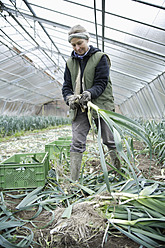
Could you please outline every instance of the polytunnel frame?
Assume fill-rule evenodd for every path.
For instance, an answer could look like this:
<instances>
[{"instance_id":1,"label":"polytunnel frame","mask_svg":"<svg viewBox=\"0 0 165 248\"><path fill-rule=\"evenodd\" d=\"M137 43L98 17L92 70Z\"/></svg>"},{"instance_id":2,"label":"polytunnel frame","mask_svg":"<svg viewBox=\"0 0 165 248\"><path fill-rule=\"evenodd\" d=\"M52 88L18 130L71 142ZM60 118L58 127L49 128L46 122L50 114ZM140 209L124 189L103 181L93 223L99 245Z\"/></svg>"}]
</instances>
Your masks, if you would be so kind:
<instances>
[{"instance_id":1,"label":"polytunnel frame","mask_svg":"<svg viewBox=\"0 0 165 248\"><path fill-rule=\"evenodd\" d=\"M164 60L165 56L158 53L153 52L128 44L128 45L106 37L104 35L105 28L107 28L114 29L111 27L107 27L105 24L105 14L108 14L116 16L120 18L123 18L128 20L132 22L136 22L140 24L164 31L165 29L154 25L150 25L146 23L122 16L112 13L106 11L105 8L105 0L102 0L102 10L96 8L96 1L94 1L94 7L92 8L89 6L73 2L74 1L65 0L65 2L69 2L73 4L78 5L84 6L87 8L91 8L94 12L95 18L95 22L96 34L92 33L90 33L91 37L96 40L97 44L97 47L99 45L99 41L102 41L102 51L106 47L105 43L108 44L116 44L120 47L127 49L130 51L139 52L147 56L152 54L156 59L160 58ZM44 31L51 41L51 42L57 50L57 54L60 55L65 60L66 55L59 52L58 48L51 38L50 36L45 29L41 22L45 23L45 20L41 18L37 17L37 16L31 7L32 6L36 4L29 4L27 0L23 0L33 15L34 16L23 15L34 20L34 24L36 20L41 26ZM137 92L134 92L134 90L127 87L124 88L126 89L130 92L128 97L120 93L116 94L116 104L119 104L121 111L124 104L131 99L133 99ZM112 69L111 71L120 74L137 79L142 86L139 91L143 90L143 86L148 88L148 84L150 84L150 82L146 80L127 73L125 72L121 72L120 70L116 70ZM97 28L100 24L97 23L97 17L96 13L101 11L102 15L102 36L97 34ZM116 30L119 32L126 33L132 37L136 37L146 41L153 42L162 45L161 43L147 39L148 38L141 37L130 33L124 32L120 30ZM151 4L141 1L132 0L132 1L137 2L144 4L147 4L156 8L160 9L165 10L165 7ZM50 20L49 24L56 25L66 30L70 28L69 26L65 25L61 25L60 23L52 22ZM13 10L8 8L5 10L10 12L9 13L14 15L19 15L19 11ZM121 97L117 97L117 95L125 97L125 99L122 104L119 100L120 98ZM163 119L163 116L161 112L160 114L159 108L160 107L156 107L159 113L159 117ZM46 53L46 51L43 47L43 52ZM151 95L154 96L152 90L151 91ZM126 112L124 113L129 114L127 110ZM135 111L131 111L132 113ZM156 106L156 101L155 104Z\"/></svg>"},{"instance_id":2,"label":"polytunnel frame","mask_svg":"<svg viewBox=\"0 0 165 248\"><path fill-rule=\"evenodd\" d=\"M140 115L139 113L140 118L145 119L145 117L149 118L150 119L156 119L161 120L159 119L164 119L165 109L165 102L162 101L160 97L159 101L158 102L158 97L155 96L155 94L152 89L152 86L156 88L155 86L156 80L159 84L160 81L160 85L162 88L162 92L159 93L165 95L165 87L163 88L161 77L165 78L165 73L163 73L160 75L149 84L148 85L137 92L127 101L125 101L121 106L121 110L122 108L124 113L125 111L127 115L136 118L136 114L137 108L136 109L137 103L138 103L140 107L141 111ZM148 90L150 94L154 106L158 114L159 115L153 115L153 111L151 111L151 107L148 103L147 99L146 98L146 94L144 94L144 90ZM132 107L131 101L132 101L136 100L133 98L136 98L137 102L132 106L135 106L135 108ZM146 103L144 106L144 104L141 104L142 99L143 98ZM129 107L126 106L129 105ZM147 109L146 107L147 105Z\"/></svg>"},{"instance_id":3,"label":"polytunnel frame","mask_svg":"<svg viewBox=\"0 0 165 248\"><path fill-rule=\"evenodd\" d=\"M20 56L20 52L18 50L12 49L4 45L4 48L6 48L5 53L6 55L6 52L11 54L11 57L6 57L4 61L0 61L2 65L3 62L7 63L9 61L7 60L17 59L17 63L19 64L23 63L25 65L21 67L24 68L23 70L26 75L14 74L10 72L7 72L9 75L16 76L16 79L9 81L3 78L1 78L1 82L2 82L7 85L13 86L14 88L18 88L20 92L20 95L26 93L26 98L25 98L21 100L17 100L17 96L14 98L10 96L9 95L8 91L8 87L6 87L6 97L1 95L0 97L1 101L1 115L3 114L7 114L11 113L11 115L20 115L21 111L26 115L27 113L27 115L31 112L35 114L41 109L41 103L43 103L43 99L45 98L45 103L50 102L52 101L52 97L50 97L47 93L43 92L39 92L39 87L35 88L35 85L32 89L32 85L29 81L28 76L33 77L38 79L39 77L43 78L45 77L47 81L47 86L50 83L55 81L56 80L39 68L36 68L32 62L27 57L23 55ZM32 92L35 97L35 99L29 102L28 95L27 91L28 92ZM28 84L29 82L29 87L26 87L22 85L22 81L21 80L27 81ZM58 99L59 91L58 92L56 88L56 94L54 93L55 98ZM38 99L41 102L37 102L37 100L36 96L40 96L38 95L42 96ZM0 68L0 71L5 73L5 70L4 70ZM55 85L60 85L57 81ZM15 94L14 93L10 91L11 92L13 96ZM19 84L19 81L21 81L21 84ZM36 76L36 72L37 70L37 74ZM17 65L16 62L15 65Z\"/></svg>"}]
</instances>

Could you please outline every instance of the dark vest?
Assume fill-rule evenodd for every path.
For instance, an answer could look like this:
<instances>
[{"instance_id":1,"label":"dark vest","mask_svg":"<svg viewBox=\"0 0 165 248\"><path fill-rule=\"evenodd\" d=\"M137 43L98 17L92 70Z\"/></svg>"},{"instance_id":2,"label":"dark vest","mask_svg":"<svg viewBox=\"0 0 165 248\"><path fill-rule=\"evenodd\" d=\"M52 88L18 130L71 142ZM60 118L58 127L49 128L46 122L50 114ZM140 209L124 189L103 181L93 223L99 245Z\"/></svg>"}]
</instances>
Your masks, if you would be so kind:
<instances>
[{"instance_id":1,"label":"dark vest","mask_svg":"<svg viewBox=\"0 0 165 248\"><path fill-rule=\"evenodd\" d=\"M104 53L102 52L97 52L93 54L89 59L84 70L82 81L84 90L90 89L93 85L94 77L95 73L95 69ZM114 103L114 99L112 90L112 86L111 81L109 76L109 78L108 83L106 88L102 94L97 98L96 99L92 99L92 103L96 105L100 108L102 109L109 110L113 111L115 108ZM69 58L67 62L67 65L71 74L71 77L73 89L74 91L76 84L76 80L78 72L79 66L79 62L77 59ZM109 55L104 54L107 56L107 60L110 68L110 60L108 56Z\"/></svg>"}]
</instances>

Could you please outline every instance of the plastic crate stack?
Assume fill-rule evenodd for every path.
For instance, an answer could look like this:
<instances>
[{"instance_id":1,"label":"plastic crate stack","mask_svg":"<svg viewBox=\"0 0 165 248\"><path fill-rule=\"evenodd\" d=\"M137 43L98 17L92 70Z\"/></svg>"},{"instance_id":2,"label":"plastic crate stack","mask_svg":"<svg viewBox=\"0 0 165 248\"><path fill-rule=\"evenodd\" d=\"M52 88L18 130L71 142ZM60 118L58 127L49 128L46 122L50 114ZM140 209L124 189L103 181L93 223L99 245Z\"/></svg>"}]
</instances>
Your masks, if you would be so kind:
<instances>
[{"instance_id":1,"label":"plastic crate stack","mask_svg":"<svg viewBox=\"0 0 165 248\"><path fill-rule=\"evenodd\" d=\"M60 137L56 140L52 142L45 145L45 152L41 153L22 153L16 154L9 158L3 161L0 165L0 189L17 189L34 188L45 185L49 169L50 169L50 160L57 159L57 156L63 154L67 159L70 155L70 150L71 136L67 136L63 137Z\"/></svg>"}]
</instances>

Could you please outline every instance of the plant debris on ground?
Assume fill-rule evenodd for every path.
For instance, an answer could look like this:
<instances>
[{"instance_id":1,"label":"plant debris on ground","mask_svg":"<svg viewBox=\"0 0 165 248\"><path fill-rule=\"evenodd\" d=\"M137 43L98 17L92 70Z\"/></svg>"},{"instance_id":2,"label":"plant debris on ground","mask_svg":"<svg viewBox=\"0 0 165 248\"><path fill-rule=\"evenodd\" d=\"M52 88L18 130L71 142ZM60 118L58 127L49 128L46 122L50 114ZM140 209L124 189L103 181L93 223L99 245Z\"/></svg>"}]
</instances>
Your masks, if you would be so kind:
<instances>
[{"instance_id":1,"label":"plant debris on ground","mask_svg":"<svg viewBox=\"0 0 165 248\"><path fill-rule=\"evenodd\" d=\"M164 209L165 200L164 189L165 185L164 180L164 173L161 164L157 164L157 159L154 155L151 161L148 154L142 153L143 145L140 141L136 141L134 145L135 157L135 163L141 173L138 179L140 198L137 191L136 182L131 178L122 178L121 175L115 173L110 166L110 162L108 156L106 157L111 193L107 192L103 174L100 162L100 158L97 140L93 140L93 132L88 135L87 148L83 158L83 169L82 176L79 183L72 182L69 178L69 158L56 156L58 157L52 162L46 186L37 188L38 189L6 190L1 191L1 222L0 235L1 245L4 241L5 246L1 247L32 247L36 248L43 247L54 247L62 248L66 247L97 248L106 247L119 248L132 248L145 247L145 243L141 246L133 237L132 232L137 234L136 237L147 237L145 240L154 244L146 247L164 247L165 222ZM71 135L71 127L68 126L31 134L0 143L1 155L1 161L9 157L18 152L26 153L29 152L43 152L45 144L58 139L58 137ZM4 236L4 226L10 225L7 232ZM124 161L122 165L126 175L126 169ZM152 210L158 206L157 211ZM151 227L148 225L153 221ZM152 207L147 207L152 203ZM140 226L141 233L138 231ZM155 234L155 240L152 239ZM160 246L156 246L158 242Z\"/></svg>"}]
</instances>

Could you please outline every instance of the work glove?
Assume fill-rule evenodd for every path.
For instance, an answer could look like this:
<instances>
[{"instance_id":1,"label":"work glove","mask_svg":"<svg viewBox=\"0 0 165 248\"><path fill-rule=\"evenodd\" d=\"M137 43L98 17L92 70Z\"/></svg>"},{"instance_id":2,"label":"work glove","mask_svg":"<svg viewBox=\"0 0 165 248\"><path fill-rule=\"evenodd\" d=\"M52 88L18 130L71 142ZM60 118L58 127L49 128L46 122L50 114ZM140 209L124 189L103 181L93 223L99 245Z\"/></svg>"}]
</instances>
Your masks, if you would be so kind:
<instances>
[{"instance_id":1,"label":"work glove","mask_svg":"<svg viewBox=\"0 0 165 248\"><path fill-rule=\"evenodd\" d=\"M84 108L87 108L87 104L89 100L90 102L91 98L91 93L88 91L84 91L81 96L81 97L79 101L80 105Z\"/></svg>"},{"instance_id":2,"label":"work glove","mask_svg":"<svg viewBox=\"0 0 165 248\"><path fill-rule=\"evenodd\" d=\"M68 104L70 108L71 109L76 110L74 109L78 109L79 105L79 100L80 96L76 95L71 95L66 97L66 101Z\"/></svg>"}]
</instances>

